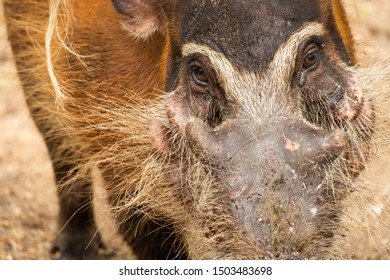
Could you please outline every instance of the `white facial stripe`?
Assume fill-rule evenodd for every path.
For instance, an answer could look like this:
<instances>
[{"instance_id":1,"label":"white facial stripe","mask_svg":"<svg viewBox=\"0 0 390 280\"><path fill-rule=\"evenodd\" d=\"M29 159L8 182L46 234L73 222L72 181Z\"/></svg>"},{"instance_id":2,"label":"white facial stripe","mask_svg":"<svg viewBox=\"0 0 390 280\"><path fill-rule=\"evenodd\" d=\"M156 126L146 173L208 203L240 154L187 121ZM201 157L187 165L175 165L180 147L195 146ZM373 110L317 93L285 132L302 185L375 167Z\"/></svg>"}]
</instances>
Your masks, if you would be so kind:
<instances>
[{"instance_id":1,"label":"white facial stripe","mask_svg":"<svg viewBox=\"0 0 390 280\"><path fill-rule=\"evenodd\" d=\"M270 64L270 70L274 71L277 69L283 73L284 73L284 77L291 77L295 67L294 67L297 55L298 48L300 44L308 39L313 36L323 36L325 32L322 24L314 22L310 23L306 23L298 30L292 34L286 42L281 45L275 54L273 60Z\"/></svg>"},{"instance_id":2,"label":"white facial stripe","mask_svg":"<svg viewBox=\"0 0 390 280\"><path fill-rule=\"evenodd\" d=\"M209 58L211 65L216 72L221 85L224 89L227 99L234 102L237 102L243 106L245 111L249 113L254 110L251 108L246 108L246 106L252 106L253 102L251 92L253 92L259 80L259 78L257 74L239 70L226 58L224 54L216 51L206 46L193 43L188 43L183 46L183 50L182 52L183 56L189 56L195 54L200 54Z\"/></svg>"},{"instance_id":3,"label":"white facial stripe","mask_svg":"<svg viewBox=\"0 0 390 280\"><path fill-rule=\"evenodd\" d=\"M301 43L311 37L315 35L320 36L324 35L324 29L322 24L315 22L306 23L297 31L292 34L286 42L282 44L275 54L273 61L270 64L270 68L280 67L281 66L290 65L294 64L296 57L298 48ZM194 43L188 43L183 46L182 55L187 56L197 53L207 56L210 60L212 64L216 68L215 70L227 75L228 77L230 72L235 70L234 66L230 62L224 55L223 53L217 52L206 45L202 45Z\"/></svg>"},{"instance_id":4,"label":"white facial stripe","mask_svg":"<svg viewBox=\"0 0 390 280\"><path fill-rule=\"evenodd\" d=\"M228 94L232 92L233 88L231 88L231 82L239 79L238 71L224 55L223 53L217 52L207 46L194 43L188 43L183 46L182 53L183 56L189 56L195 54L200 54L208 57L211 63L212 67L216 72L220 82L223 87Z\"/></svg>"},{"instance_id":5,"label":"white facial stripe","mask_svg":"<svg viewBox=\"0 0 390 280\"><path fill-rule=\"evenodd\" d=\"M235 100L244 107L246 112L256 118L259 110L269 110L266 104L261 105L261 98L262 92L267 95L267 99L275 98L279 100L281 98L275 95L275 92L287 92L290 88L290 83L295 67L295 63L298 49L301 43L313 36L323 36L324 30L322 24L313 22L304 24L301 28L292 34L286 42L282 44L276 52L268 70L263 73L254 73L238 69L228 60L224 54L216 51L205 45L190 43L185 44L182 49L182 56L188 56L198 54L208 57L213 68L216 72L219 80L226 93L227 100ZM262 116L267 115L262 111Z\"/></svg>"}]
</instances>

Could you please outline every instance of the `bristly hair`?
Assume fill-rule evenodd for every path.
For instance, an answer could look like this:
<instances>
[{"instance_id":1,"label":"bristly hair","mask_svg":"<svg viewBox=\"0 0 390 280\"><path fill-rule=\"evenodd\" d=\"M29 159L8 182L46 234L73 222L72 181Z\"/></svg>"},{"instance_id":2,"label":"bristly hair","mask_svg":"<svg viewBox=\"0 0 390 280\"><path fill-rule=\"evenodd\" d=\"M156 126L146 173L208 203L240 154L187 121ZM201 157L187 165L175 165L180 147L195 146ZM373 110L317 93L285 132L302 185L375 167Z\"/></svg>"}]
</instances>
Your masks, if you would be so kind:
<instances>
[{"instance_id":1,"label":"bristly hair","mask_svg":"<svg viewBox=\"0 0 390 280\"><path fill-rule=\"evenodd\" d=\"M129 43L125 46L118 43L114 51L82 41L91 37L74 40L74 16L71 8L72 0L51 0L47 29L37 31L38 43L36 48L27 49L25 55L35 62L24 62L20 55L17 59L19 64L25 64L24 82L30 109L46 140L61 143L57 151L58 155L64 157L69 150L75 150L70 160L78 166L69 171L68 181L61 181L64 187L81 177L87 177L91 169L98 167L104 176L107 187L107 198L111 203L118 228L125 227L128 220L138 215L142 216L133 227L139 230L150 220L168 227L177 238L178 254L185 250L192 258L244 258L273 257L248 238L243 237L242 230L227 209L219 206L229 204L218 183L213 168L204 164L188 147L186 139L168 122L164 98L171 93L162 93L155 80L160 80L164 73L160 68L167 61L148 57L157 67L141 85L128 71L136 67L123 62L132 50L152 56L147 44L157 41L160 47L166 44L161 34L153 34L148 39ZM347 123L344 128L349 133L350 147L325 173L329 203L325 203L318 211L324 214L341 210L341 219L324 221L327 230L335 234L331 241L322 241L320 238L324 232L309 232L304 225L295 225L296 236L301 236L299 240L292 234L287 235L288 242L302 251L303 258L336 258L345 257L345 243L353 243L345 236L357 226L361 226L362 204L371 201L372 186L362 177L354 179L346 171L351 163L357 162L367 166L366 176L370 175L377 164L381 146L388 146L390 69L382 65L371 65L366 68L350 69L362 82L367 98L374 101L376 114L375 127L368 153L366 148L361 145L367 134L364 129L373 127L372 119L362 117L357 123ZM281 62L275 66L273 86L287 85L286 76L291 75L291 67L286 59L295 60L290 52L278 54ZM153 122L161 123L172 150L165 154L157 150L152 139L151 126ZM260 101L262 107L253 109L250 101L245 104L248 113L255 111L252 118L256 120L261 113L272 116L280 104L279 96L273 96L268 103ZM111 72L99 65L99 59L109 64L110 55L123 63ZM284 225L279 225L276 218L271 226L276 242ZM254 82L262 77L249 74L240 81L242 85L251 80L257 90L259 86ZM132 91L121 85L123 81L137 85ZM153 91L144 97L145 85L152 84ZM40 71L36 73L28 67L29 63L38 66ZM232 75L234 68L225 63L224 68ZM321 30L321 25L315 24L308 30ZM164 49L155 57L164 56L168 51ZM41 77L42 65L46 66L47 70ZM35 58L37 50L45 54ZM297 44L300 38L294 37L292 43ZM128 233L128 238L133 238L137 233ZM120 57L112 53L121 49ZM24 38L19 38L17 44L23 44ZM84 36L91 30L79 31ZM248 97L239 96L234 98L243 100ZM118 83L116 75L123 75ZM282 67L288 74L279 72ZM288 213L292 218L297 213ZM68 141L61 142L65 136ZM356 203L358 197L361 204Z\"/></svg>"}]
</instances>

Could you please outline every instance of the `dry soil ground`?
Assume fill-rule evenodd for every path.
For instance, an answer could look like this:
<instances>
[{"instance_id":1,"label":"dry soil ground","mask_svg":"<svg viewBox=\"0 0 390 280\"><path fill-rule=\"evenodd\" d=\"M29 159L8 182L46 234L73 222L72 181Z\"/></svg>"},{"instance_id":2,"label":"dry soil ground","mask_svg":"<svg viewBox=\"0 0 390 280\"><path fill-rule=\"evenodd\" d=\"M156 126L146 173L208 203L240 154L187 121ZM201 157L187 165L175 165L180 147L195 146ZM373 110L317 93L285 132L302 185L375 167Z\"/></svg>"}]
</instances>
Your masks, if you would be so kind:
<instances>
[{"instance_id":1,"label":"dry soil ground","mask_svg":"<svg viewBox=\"0 0 390 280\"><path fill-rule=\"evenodd\" d=\"M0 8L0 259L49 259L54 257L49 254L50 242L57 234L56 219L58 208L52 171L46 149L42 139L30 118L24 103L22 92L16 73L9 46L6 39L6 32L2 16L2 8ZM390 221L390 163L388 161L377 165L374 185L379 186L372 199L373 209L362 209L362 213L368 213L367 226L357 230L360 232L351 240L356 246L351 257L359 259L390 259L390 233L383 224ZM355 36L359 47L367 58L366 61L382 61L390 64L389 54L390 48L390 0L347 0L347 4ZM131 254L113 233L107 214L102 210L105 206L100 206L99 220L103 228L103 236L110 249L105 252L108 258L129 258ZM382 153L388 153L387 146Z\"/></svg>"}]
</instances>

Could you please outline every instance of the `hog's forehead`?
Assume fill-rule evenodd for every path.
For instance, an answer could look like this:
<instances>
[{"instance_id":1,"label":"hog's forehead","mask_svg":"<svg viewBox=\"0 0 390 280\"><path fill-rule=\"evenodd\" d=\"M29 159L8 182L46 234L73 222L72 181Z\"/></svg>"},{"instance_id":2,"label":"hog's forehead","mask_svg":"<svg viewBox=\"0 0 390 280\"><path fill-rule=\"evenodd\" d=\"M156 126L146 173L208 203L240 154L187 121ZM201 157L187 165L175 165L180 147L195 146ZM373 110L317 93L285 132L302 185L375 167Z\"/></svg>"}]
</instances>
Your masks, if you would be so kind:
<instances>
[{"instance_id":1,"label":"hog's forehead","mask_svg":"<svg viewBox=\"0 0 390 280\"><path fill-rule=\"evenodd\" d=\"M348 56L332 17L324 15L324 1L316 0L240 0L182 0L180 20L182 44L193 42L206 45L218 51L223 52L225 56L235 64L251 71L261 71L267 68L278 48L297 30L306 22L318 22L323 23L325 28L330 30L329 34L337 34L332 38L341 51L340 56L348 62Z\"/></svg>"}]
</instances>

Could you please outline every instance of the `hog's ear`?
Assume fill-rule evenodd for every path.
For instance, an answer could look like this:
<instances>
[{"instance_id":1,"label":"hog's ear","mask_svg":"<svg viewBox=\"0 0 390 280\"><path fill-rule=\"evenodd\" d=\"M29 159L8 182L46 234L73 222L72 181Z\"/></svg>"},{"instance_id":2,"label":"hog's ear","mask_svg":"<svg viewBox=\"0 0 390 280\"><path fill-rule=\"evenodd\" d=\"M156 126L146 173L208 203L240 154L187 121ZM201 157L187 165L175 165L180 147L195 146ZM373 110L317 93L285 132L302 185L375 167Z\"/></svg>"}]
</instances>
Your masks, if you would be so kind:
<instances>
[{"instance_id":1,"label":"hog's ear","mask_svg":"<svg viewBox=\"0 0 390 280\"><path fill-rule=\"evenodd\" d=\"M126 15L130 18L124 22L124 26L130 33L132 35L140 39L145 39L149 38L152 34L158 31L163 31L164 25L164 14L161 3L164 1L158 0L111 0L117 12Z\"/></svg>"}]
</instances>

